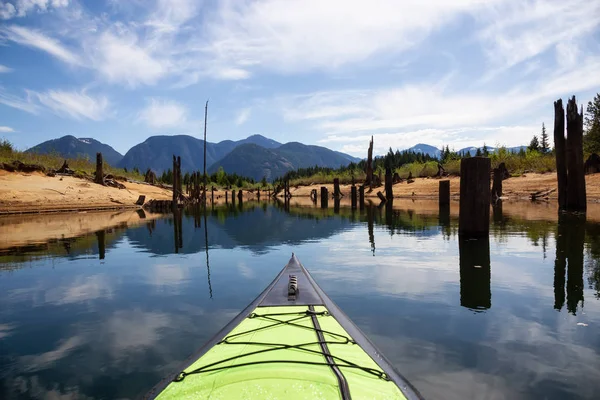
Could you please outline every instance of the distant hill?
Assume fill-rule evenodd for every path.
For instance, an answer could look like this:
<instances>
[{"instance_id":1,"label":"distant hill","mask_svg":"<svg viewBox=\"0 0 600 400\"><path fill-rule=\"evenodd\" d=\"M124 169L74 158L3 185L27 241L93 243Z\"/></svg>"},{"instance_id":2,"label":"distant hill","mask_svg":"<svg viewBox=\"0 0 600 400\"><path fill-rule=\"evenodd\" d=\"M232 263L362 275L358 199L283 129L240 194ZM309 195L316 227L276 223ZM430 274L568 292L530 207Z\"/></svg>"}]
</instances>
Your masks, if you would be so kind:
<instances>
[{"instance_id":1,"label":"distant hill","mask_svg":"<svg viewBox=\"0 0 600 400\"><path fill-rule=\"evenodd\" d=\"M427 154L432 157L439 158L440 154L441 154L441 150L434 146L420 143L414 146L413 146L406 150L418 153L420 153Z\"/></svg>"},{"instance_id":2,"label":"distant hill","mask_svg":"<svg viewBox=\"0 0 600 400\"><path fill-rule=\"evenodd\" d=\"M112 166L116 166L121 160L124 157L110 146L91 138L77 138L71 135L67 135L57 139L46 141L26 150L26 152L44 154L56 153L65 158L77 158L82 157L87 158L93 162L96 158L96 153L101 152L103 155L103 160Z\"/></svg>"},{"instance_id":3,"label":"distant hill","mask_svg":"<svg viewBox=\"0 0 600 400\"><path fill-rule=\"evenodd\" d=\"M279 177L292 170L309 167L317 165L326 167L337 168L348 164L353 161L358 161L354 157L319 146L310 146L295 142L291 142L278 147L269 149L253 144L246 144L238 146L221 160L215 163L209 168L209 172L213 173L221 167L228 173L235 173L259 180L265 177L270 181Z\"/></svg>"},{"instance_id":4,"label":"distant hill","mask_svg":"<svg viewBox=\"0 0 600 400\"><path fill-rule=\"evenodd\" d=\"M459 155L460 154L465 154L470 151L471 157L475 155L478 149L482 151L483 147L484 146L481 147L468 147L458 150ZM518 152L522 149L526 150L528 146L514 146L516 147L512 147L506 148L510 152ZM490 152L495 152L497 149L494 147L490 146L486 146L489 153Z\"/></svg>"}]
</instances>

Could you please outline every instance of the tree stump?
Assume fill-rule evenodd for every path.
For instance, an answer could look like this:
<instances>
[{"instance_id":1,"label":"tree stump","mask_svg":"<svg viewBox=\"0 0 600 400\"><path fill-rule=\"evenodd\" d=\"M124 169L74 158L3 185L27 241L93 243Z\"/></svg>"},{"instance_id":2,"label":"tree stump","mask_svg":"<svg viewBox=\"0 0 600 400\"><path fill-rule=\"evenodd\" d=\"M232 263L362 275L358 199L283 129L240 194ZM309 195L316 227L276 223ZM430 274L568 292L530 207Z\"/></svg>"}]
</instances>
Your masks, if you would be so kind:
<instances>
[{"instance_id":1,"label":"tree stump","mask_svg":"<svg viewBox=\"0 0 600 400\"><path fill-rule=\"evenodd\" d=\"M490 159L486 157L472 157L461 159L460 182L459 232L459 234L468 237L475 237L489 235L490 193Z\"/></svg>"},{"instance_id":2,"label":"tree stump","mask_svg":"<svg viewBox=\"0 0 600 400\"><path fill-rule=\"evenodd\" d=\"M101 185L104 185L103 163L102 153L97 153L96 162L96 169L95 178L94 182Z\"/></svg>"},{"instance_id":3,"label":"tree stump","mask_svg":"<svg viewBox=\"0 0 600 400\"><path fill-rule=\"evenodd\" d=\"M357 190L356 185L353 184L351 187L351 207L352 209L356 209L357 207Z\"/></svg>"},{"instance_id":4,"label":"tree stump","mask_svg":"<svg viewBox=\"0 0 600 400\"><path fill-rule=\"evenodd\" d=\"M365 187L366 186L362 185L359 188L359 206L360 210L363 210L365 205L364 197Z\"/></svg>"},{"instance_id":5,"label":"tree stump","mask_svg":"<svg viewBox=\"0 0 600 400\"><path fill-rule=\"evenodd\" d=\"M594 174L600 172L600 157L597 153L592 153L588 158L585 163L584 166L585 174Z\"/></svg>"},{"instance_id":6,"label":"tree stump","mask_svg":"<svg viewBox=\"0 0 600 400\"><path fill-rule=\"evenodd\" d=\"M450 204L450 181L448 180L440 180L439 183L439 206L446 206Z\"/></svg>"},{"instance_id":7,"label":"tree stump","mask_svg":"<svg viewBox=\"0 0 600 400\"><path fill-rule=\"evenodd\" d=\"M145 202L146 196L144 195L140 195L138 199L135 203L135 205L140 205L140 206L144 204Z\"/></svg>"},{"instance_id":8,"label":"tree stump","mask_svg":"<svg viewBox=\"0 0 600 400\"><path fill-rule=\"evenodd\" d=\"M334 186L334 192L333 194L334 198L340 198L341 196L341 194L339 184L339 178L334 178L333 184Z\"/></svg>"},{"instance_id":9,"label":"tree stump","mask_svg":"<svg viewBox=\"0 0 600 400\"><path fill-rule=\"evenodd\" d=\"M385 196L387 201L392 201L393 199L393 176L390 168L386 168L385 179Z\"/></svg>"},{"instance_id":10,"label":"tree stump","mask_svg":"<svg viewBox=\"0 0 600 400\"><path fill-rule=\"evenodd\" d=\"M238 194L237 193L238 200L240 204L243 203L243 193L242 189L239 189Z\"/></svg>"},{"instance_id":11,"label":"tree stump","mask_svg":"<svg viewBox=\"0 0 600 400\"><path fill-rule=\"evenodd\" d=\"M367 161L366 164L366 177L365 184L370 186L368 187L372 188L373 172L373 135L369 144Z\"/></svg>"},{"instance_id":12,"label":"tree stump","mask_svg":"<svg viewBox=\"0 0 600 400\"><path fill-rule=\"evenodd\" d=\"M321 188L321 208L327 208L328 206L328 191L327 187L323 186Z\"/></svg>"},{"instance_id":13,"label":"tree stump","mask_svg":"<svg viewBox=\"0 0 600 400\"><path fill-rule=\"evenodd\" d=\"M381 191L379 191L377 192L377 196L381 201L382 203L386 202L386 198Z\"/></svg>"}]
</instances>

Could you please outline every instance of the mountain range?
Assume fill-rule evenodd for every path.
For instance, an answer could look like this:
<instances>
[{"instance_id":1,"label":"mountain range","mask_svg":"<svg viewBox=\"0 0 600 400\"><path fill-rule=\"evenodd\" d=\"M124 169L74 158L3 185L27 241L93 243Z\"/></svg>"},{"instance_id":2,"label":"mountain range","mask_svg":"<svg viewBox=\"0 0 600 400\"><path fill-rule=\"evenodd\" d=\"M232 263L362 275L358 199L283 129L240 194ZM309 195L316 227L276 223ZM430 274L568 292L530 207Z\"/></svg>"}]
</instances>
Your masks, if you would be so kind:
<instances>
[{"instance_id":1,"label":"mountain range","mask_svg":"<svg viewBox=\"0 0 600 400\"><path fill-rule=\"evenodd\" d=\"M416 153L424 153L436 158L439 158L441 154L441 149L431 145L425 144L420 143L407 149L408 151L412 151ZM471 156L475 156L478 149L482 152L483 146L481 147L467 147L460 149L456 152L460 154L465 154L470 151ZM510 152L518 152L522 149L526 149L528 146L517 146L506 148ZM497 148L490 146L486 146L489 152L494 152Z\"/></svg>"},{"instance_id":2,"label":"mountain range","mask_svg":"<svg viewBox=\"0 0 600 400\"><path fill-rule=\"evenodd\" d=\"M260 135L253 135L240 141L225 140L218 143L206 142L206 164L208 173L216 172L221 166L228 173L234 173L259 180L264 177L271 181L291 170L318 165L323 167L338 168L361 159L319 146L310 146L295 142L283 144ZM182 172L202 171L204 164L204 141L188 135L177 135L175 136L152 136L143 142L132 147L126 154L122 155L109 146L93 139L68 136L44 142L27 150L28 152L45 153L55 153L67 158L83 157L94 161L97 152L102 152L105 161L111 165L129 169L137 168L143 172L149 168L158 174L172 167L172 155L180 155Z\"/></svg>"}]
</instances>

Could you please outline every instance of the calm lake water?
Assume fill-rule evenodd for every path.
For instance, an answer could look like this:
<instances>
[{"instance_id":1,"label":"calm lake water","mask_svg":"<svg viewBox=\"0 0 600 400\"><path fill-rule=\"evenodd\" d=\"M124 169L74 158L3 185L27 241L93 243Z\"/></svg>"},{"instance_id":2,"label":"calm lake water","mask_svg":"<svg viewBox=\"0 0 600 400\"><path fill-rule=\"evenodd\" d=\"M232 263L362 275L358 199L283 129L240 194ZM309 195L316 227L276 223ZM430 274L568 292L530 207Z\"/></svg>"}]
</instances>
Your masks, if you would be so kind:
<instances>
[{"instance_id":1,"label":"calm lake water","mask_svg":"<svg viewBox=\"0 0 600 400\"><path fill-rule=\"evenodd\" d=\"M78 238L55 238L41 243L13 246L0 251L0 399L107 399L138 398L213 335L264 289L294 252L325 291L373 341L393 364L429 399L589 399L600 397L600 224L569 217L554 222L555 209L545 206L534 215L549 216L549 221L529 219L497 209L493 212L489 239L459 242L456 213L439 215L435 209L412 206L388 211L374 207L360 211L278 206L254 203L235 208L219 207L205 218L188 213L178 218L149 216L139 224L123 224ZM0 222L4 230L18 229L16 222Z\"/></svg>"}]
</instances>

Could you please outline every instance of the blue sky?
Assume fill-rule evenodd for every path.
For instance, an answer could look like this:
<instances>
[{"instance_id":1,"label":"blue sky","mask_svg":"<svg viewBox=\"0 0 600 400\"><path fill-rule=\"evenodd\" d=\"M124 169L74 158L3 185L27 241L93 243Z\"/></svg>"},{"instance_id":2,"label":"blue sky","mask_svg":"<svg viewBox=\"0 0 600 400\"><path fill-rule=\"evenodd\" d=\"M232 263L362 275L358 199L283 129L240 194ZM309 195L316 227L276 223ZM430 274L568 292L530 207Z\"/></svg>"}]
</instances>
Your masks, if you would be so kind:
<instances>
[{"instance_id":1,"label":"blue sky","mask_svg":"<svg viewBox=\"0 0 600 400\"><path fill-rule=\"evenodd\" d=\"M21 149L67 134L96 138L123 153L152 134L179 134L202 135L204 101L209 100L208 139L214 142L260 134L282 142L295 141L320 145L364 157L369 136L375 135L375 153L384 153L389 147L404 149L419 142L460 148L473 145L522 145L541 130L542 121L552 130L554 99L575 95L580 103L589 101L600 89L600 0L377 0L363 1L341 0L220 0L106 0L0 0L0 134Z\"/></svg>"}]
</instances>

